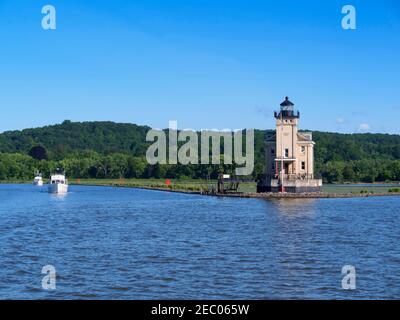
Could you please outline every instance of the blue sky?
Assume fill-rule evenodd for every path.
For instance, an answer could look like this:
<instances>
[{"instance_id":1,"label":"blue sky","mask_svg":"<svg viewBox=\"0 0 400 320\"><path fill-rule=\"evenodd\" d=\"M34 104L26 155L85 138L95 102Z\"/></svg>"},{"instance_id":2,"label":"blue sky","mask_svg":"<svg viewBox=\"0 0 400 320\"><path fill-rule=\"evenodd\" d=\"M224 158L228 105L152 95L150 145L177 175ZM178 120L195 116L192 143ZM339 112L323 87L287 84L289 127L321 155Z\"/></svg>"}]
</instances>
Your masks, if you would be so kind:
<instances>
[{"instance_id":1,"label":"blue sky","mask_svg":"<svg viewBox=\"0 0 400 320\"><path fill-rule=\"evenodd\" d=\"M400 96L400 5L396 0L346 1L329 0L325 1L209 0L116 0L110 1L46 0L0 0L0 111L0 131L26 128L58 123L66 119L74 121L106 120L144 124L156 127L168 127L168 120L177 120L179 128L232 128L274 128L272 113L287 94L302 113L301 127L305 129L344 132L368 131L399 134ZM41 27L41 8L48 3L57 8L57 31L44 31ZM341 26L341 8L348 3L354 5L357 11L357 30L343 30Z\"/></svg>"}]
</instances>

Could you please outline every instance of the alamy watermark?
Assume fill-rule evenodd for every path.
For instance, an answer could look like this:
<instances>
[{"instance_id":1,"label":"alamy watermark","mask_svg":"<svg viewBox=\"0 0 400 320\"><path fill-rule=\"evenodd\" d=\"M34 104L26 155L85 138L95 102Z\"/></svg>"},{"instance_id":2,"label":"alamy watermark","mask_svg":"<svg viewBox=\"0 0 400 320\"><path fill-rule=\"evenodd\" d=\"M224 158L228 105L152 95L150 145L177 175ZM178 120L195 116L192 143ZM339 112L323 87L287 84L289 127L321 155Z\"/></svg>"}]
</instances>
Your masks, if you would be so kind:
<instances>
[{"instance_id":1,"label":"alamy watermark","mask_svg":"<svg viewBox=\"0 0 400 320\"><path fill-rule=\"evenodd\" d=\"M356 17L356 9L353 5L347 4L342 7L341 12L344 15L341 21L341 25L344 30L354 30L357 28ZM56 18L56 10L55 6L49 4L44 6L43 6L41 11L43 15L45 15L42 19L41 25L44 30L56 30L57 25Z\"/></svg>"},{"instance_id":2,"label":"alamy watermark","mask_svg":"<svg viewBox=\"0 0 400 320\"><path fill-rule=\"evenodd\" d=\"M41 273L45 275L42 279L42 288L45 290L56 290L56 270L54 266L50 265L47 265L42 268L42 272Z\"/></svg>"},{"instance_id":3,"label":"alamy watermark","mask_svg":"<svg viewBox=\"0 0 400 320\"><path fill-rule=\"evenodd\" d=\"M355 267L350 265L347 265L342 268L342 275L344 275L344 276L342 280L342 289L347 290L356 290L356 269Z\"/></svg>"},{"instance_id":4,"label":"alamy watermark","mask_svg":"<svg viewBox=\"0 0 400 320\"><path fill-rule=\"evenodd\" d=\"M46 15L42 18L42 22L41 24L43 29L46 30L56 30L56 10L54 6L52 5L46 5L42 7L42 14Z\"/></svg>"},{"instance_id":5,"label":"alamy watermark","mask_svg":"<svg viewBox=\"0 0 400 320\"><path fill-rule=\"evenodd\" d=\"M341 22L343 30L354 30L357 28L356 19L356 10L354 6L352 5L346 5L342 7L342 14L346 14L345 15L342 19L342 22Z\"/></svg>"},{"instance_id":6,"label":"alamy watermark","mask_svg":"<svg viewBox=\"0 0 400 320\"><path fill-rule=\"evenodd\" d=\"M176 121L169 121L168 139L165 131L158 129L152 129L147 133L146 142L153 142L146 152L146 158L149 164L153 165L158 164L180 164L185 165L192 164L196 165L201 164L207 165L209 164L218 165L223 163L229 165L234 164L238 166L235 170L236 175L241 176L252 175L254 168L254 129L249 129L245 130L245 142L243 138L243 130L201 130L199 133L191 129L178 130ZM223 140L223 155L221 155L221 143ZM178 148L178 142L187 142L182 145ZM245 154L243 154L243 148L245 144ZM167 150L168 152L168 162L167 159Z\"/></svg>"}]
</instances>

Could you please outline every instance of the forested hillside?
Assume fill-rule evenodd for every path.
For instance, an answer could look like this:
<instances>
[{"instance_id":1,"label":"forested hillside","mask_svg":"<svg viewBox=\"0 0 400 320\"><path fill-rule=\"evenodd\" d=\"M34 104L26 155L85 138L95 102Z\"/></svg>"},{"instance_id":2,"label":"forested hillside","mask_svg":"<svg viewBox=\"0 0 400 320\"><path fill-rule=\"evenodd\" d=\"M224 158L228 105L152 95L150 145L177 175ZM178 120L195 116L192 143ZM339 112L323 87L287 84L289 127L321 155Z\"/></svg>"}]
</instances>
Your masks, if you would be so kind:
<instances>
[{"instance_id":1,"label":"forested hillside","mask_svg":"<svg viewBox=\"0 0 400 320\"><path fill-rule=\"evenodd\" d=\"M46 176L57 167L64 167L71 178L165 178L204 178L209 175L214 178L221 170L226 172L233 171L233 166L200 166L162 165L151 166L146 163L145 155L148 145L144 139L150 127L109 122L75 122L65 121L61 124L19 131L11 131L0 134L0 180L23 179L31 179L34 171L40 169ZM316 172L327 182L356 181L370 182L379 181L400 181L400 135L372 134L346 134L314 132L313 136L316 143L315 157L316 163ZM263 171L264 155L264 139L266 131L256 130L255 143L255 177Z\"/></svg>"},{"instance_id":2,"label":"forested hillside","mask_svg":"<svg viewBox=\"0 0 400 320\"><path fill-rule=\"evenodd\" d=\"M329 182L344 181L368 182L383 181L396 181L400 180L400 135L376 134L345 134L318 132L313 132L313 138L316 143L315 156L316 172L322 176L324 180Z\"/></svg>"},{"instance_id":3,"label":"forested hillside","mask_svg":"<svg viewBox=\"0 0 400 320\"><path fill-rule=\"evenodd\" d=\"M125 152L137 156L141 156L145 154L147 147L145 143L145 138L149 127L131 124L108 122L72 122L67 120L61 124L32 129L27 129L20 131L10 131L0 134L0 152L5 153L20 153L27 154L32 147L36 145L41 145L45 147L51 159L62 159L70 153L76 151L80 151L91 150L103 154L118 152Z\"/></svg>"}]
</instances>

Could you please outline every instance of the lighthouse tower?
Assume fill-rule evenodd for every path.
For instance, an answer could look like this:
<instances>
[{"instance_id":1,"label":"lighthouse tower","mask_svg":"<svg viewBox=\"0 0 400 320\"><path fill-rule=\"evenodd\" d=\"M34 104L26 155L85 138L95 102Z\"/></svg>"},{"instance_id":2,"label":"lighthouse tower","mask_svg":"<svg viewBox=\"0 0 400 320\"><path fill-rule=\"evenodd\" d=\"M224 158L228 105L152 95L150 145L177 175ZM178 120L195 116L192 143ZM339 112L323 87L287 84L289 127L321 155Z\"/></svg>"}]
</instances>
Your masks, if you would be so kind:
<instances>
[{"instance_id":1,"label":"lighthouse tower","mask_svg":"<svg viewBox=\"0 0 400 320\"><path fill-rule=\"evenodd\" d=\"M312 133L308 132L299 132L298 129L300 115L299 111L296 111L292 102L286 97L284 101L280 104L280 110L274 113L276 121L276 133L267 137L265 143L266 148L265 159L265 173L259 180L257 187L257 192L289 192L293 193L316 192L321 192L322 180L314 178L314 147L315 143L312 139Z\"/></svg>"}]
</instances>

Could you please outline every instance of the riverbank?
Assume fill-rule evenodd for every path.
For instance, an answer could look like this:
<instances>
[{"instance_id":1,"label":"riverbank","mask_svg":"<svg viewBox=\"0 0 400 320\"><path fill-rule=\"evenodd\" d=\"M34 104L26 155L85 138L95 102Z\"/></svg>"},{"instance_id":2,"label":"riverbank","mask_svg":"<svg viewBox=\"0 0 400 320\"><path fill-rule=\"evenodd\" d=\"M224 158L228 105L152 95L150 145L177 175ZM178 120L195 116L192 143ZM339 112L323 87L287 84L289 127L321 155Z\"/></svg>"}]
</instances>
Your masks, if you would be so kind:
<instances>
[{"instance_id":1,"label":"riverbank","mask_svg":"<svg viewBox=\"0 0 400 320\"><path fill-rule=\"evenodd\" d=\"M271 199L311 199L334 198L363 198L372 197L395 196L400 196L400 192L370 193L330 193L326 192L316 193L300 193L296 194L292 193L247 193L243 192L233 193L220 194L210 193L205 193L201 191L193 191L174 189L162 187L132 187L121 185L107 185L109 186L127 188L136 188L140 189L174 193L193 194L205 196L216 197L246 198ZM87 185L90 186L97 186L95 185ZM106 184L101 186L107 186Z\"/></svg>"},{"instance_id":2,"label":"riverbank","mask_svg":"<svg viewBox=\"0 0 400 320\"><path fill-rule=\"evenodd\" d=\"M241 183L237 193L219 194L210 193L210 190L217 188L217 181L213 180L209 181L205 180L178 180L148 179L70 179L69 182L72 185L97 186L103 186L133 188L170 192L222 197L278 199L287 198L291 199L296 198L343 198L366 197L395 196L400 196L400 186L394 183L390 184L364 184L360 183L352 184L336 184L324 185L322 193L310 193L296 194L286 193L282 194L278 193L256 193L256 182L251 182ZM0 183L29 184L32 182L30 181L14 180L16 181L0 181Z\"/></svg>"},{"instance_id":3,"label":"riverbank","mask_svg":"<svg viewBox=\"0 0 400 320\"><path fill-rule=\"evenodd\" d=\"M89 179L87 180L72 180L71 183L75 184L95 186L108 186L132 188L136 188L159 191L201 195L223 197L256 198L274 199L291 198L342 198L392 196L400 196L400 186L396 184L365 184L343 185L324 185L322 193L308 193L296 194L286 193L282 194L278 193L256 193L256 182L247 182L241 184L237 193L218 194L214 194L207 192L218 185L216 181L194 180L168 180L168 181L157 179L111 179L103 180Z\"/></svg>"}]
</instances>

